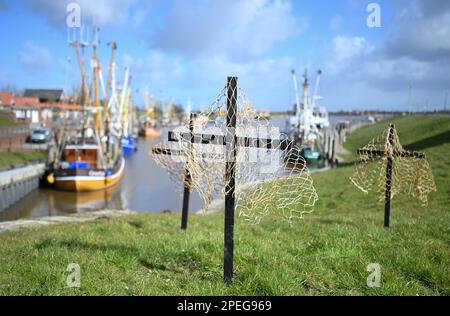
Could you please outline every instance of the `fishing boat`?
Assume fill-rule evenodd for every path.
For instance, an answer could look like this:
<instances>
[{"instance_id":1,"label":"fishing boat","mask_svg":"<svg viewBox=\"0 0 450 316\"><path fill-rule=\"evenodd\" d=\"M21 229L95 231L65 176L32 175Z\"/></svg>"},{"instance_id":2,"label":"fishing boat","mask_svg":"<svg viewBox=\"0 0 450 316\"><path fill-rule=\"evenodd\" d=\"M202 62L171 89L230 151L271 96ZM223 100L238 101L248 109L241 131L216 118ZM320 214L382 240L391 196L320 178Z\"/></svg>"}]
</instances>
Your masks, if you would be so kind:
<instances>
[{"instance_id":1,"label":"fishing boat","mask_svg":"<svg viewBox=\"0 0 450 316\"><path fill-rule=\"evenodd\" d=\"M162 132L161 129L156 127L156 117L157 109L155 104L154 106L154 101L153 96L150 96L150 102L148 102L149 98L147 89L143 89L143 94L145 105L145 114L141 122L141 129L139 134L143 137L151 138L155 138L160 136Z\"/></svg>"},{"instance_id":2,"label":"fishing boat","mask_svg":"<svg viewBox=\"0 0 450 316\"><path fill-rule=\"evenodd\" d=\"M133 136L134 114L133 106L131 103L131 91L128 86L129 82L129 71L127 68L126 75L124 82L125 83L120 95L119 114L122 120L121 124L118 128L122 127L120 132L122 133L121 142L124 155L125 154L129 154L135 152L137 149L137 145Z\"/></svg>"},{"instance_id":3,"label":"fishing boat","mask_svg":"<svg viewBox=\"0 0 450 316\"><path fill-rule=\"evenodd\" d=\"M287 133L301 149L299 153L305 160L309 166L316 166L320 167L324 165L325 161L323 146L323 130L329 126L328 114L325 107L316 106L316 100L321 99L317 94L322 71L318 70L317 75L314 93L312 97L309 94L309 83L306 69L304 75L302 96L303 102L300 102L298 91L297 79L294 69L292 72L296 101L295 108L287 123Z\"/></svg>"},{"instance_id":4,"label":"fishing boat","mask_svg":"<svg viewBox=\"0 0 450 316\"><path fill-rule=\"evenodd\" d=\"M121 138L121 142L124 155L125 154L129 154L134 152L138 150L137 149L136 143L134 138L129 136L124 136Z\"/></svg>"},{"instance_id":5,"label":"fishing boat","mask_svg":"<svg viewBox=\"0 0 450 316\"><path fill-rule=\"evenodd\" d=\"M161 129L155 128L150 122L146 122L146 125L145 123L141 133L142 136L150 138L155 138L161 136Z\"/></svg>"},{"instance_id":6,"label":"fishing boat","mask_svg":"<svg viewBox=\"0 0 450 316\"><path fill-rule=\"evenodd\" d=\"M121 139L123 132L123 105L127 96L129 74L127 69L121 101L119 104L115 88L114 52L117 47L114 42L112 48L107 87L104 88L101 69L97 54L98 39L96 31L94 33L93 54L91 65L93 69L93 77L92 81L93 91L89 91L83 60L80 54L77 41L72 44L76 52L81 74L81 98L83 106L82 123L78 129L72 130L62 130L62 137L58 142L56 159L53 163L53 170L46 179L57 189L76 192L94 191L112 187L120 181L124 172L125 161L123 157ZM102 86L104 98L103 106L100 105L99 90L99 82ZM110 87L112 91L111 98L107 97ZM111 80L114 84L111 88ZM93 95L93 100L89 97Z\"/></svg>"},{"instance_id":7,"label":"fishing boat","mask_svg":"<svg viewBox=\"0 0 450 316\"><path fill-rule=\"evenodd\" d=\"M88 138L83 142L69 142L64 145L59 162L56 167L52 176L55 187L61 190L78 192L93 191L107 188L113 186L119 182L123 175L125 165L125 161L122 155L117 153L120 149L118 142L111 138L108 145L116 150L111 151L112 155L110 161L105 161L105 157L102 149L103 146L93 138Z\"/></svg>"}]
</instances>

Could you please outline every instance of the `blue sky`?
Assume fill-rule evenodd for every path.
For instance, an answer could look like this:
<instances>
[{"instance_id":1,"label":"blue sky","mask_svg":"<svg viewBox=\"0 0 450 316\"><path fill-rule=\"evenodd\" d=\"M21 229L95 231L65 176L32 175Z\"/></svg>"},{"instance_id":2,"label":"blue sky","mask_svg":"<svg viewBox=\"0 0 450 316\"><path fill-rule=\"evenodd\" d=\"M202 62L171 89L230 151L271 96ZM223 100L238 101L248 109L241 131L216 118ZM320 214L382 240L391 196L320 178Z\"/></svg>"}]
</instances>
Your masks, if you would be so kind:
<instances>
[{"instance_id":1,"label":"blue sky","mask_svg":"<svg viewBox=\"0 0 450 316\"><path fill-rule=\"evenodd\" d=\"M134 97L138 104L144 104L139 90L146 88L155 96L184 104L191 98L196 109L208 105L225 84L227 75L237 75L241 85L256 107L284 111L295 101L290 70L294 67L299 75L307 67L313 84L317 68L323 71L319 94L325 98L320 102L330 110L363 108L374 109L418 110L443 108L446 94L450 89L450 0L400 0L392 1L340 0L333 1L245 0L152 0L100 0L94 1L38 0L0 1L0 35L4 44L0 52L0 86L12 85L18 88L70 88L79 83L79 74L74 51L67 43L66 4L77 1L81 6L83 23L100 26L100 57L106 77L109 49L106 43L115 40L118 44L117 59L117 80L122 80L125 66L132 68ZM382 28L368 28L366 21L368 14L366 7L372 1L380 5ZM71 63L66 62L71 55Z\"/></svg>"}]
</instances>

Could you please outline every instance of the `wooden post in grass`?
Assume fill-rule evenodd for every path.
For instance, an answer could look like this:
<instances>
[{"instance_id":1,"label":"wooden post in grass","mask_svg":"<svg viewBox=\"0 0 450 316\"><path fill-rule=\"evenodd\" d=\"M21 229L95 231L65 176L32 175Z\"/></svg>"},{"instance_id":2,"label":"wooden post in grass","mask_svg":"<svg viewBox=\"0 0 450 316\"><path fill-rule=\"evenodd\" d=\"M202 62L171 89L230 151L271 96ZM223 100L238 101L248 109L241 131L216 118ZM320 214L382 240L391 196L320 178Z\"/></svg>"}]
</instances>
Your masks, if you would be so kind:
<instances>
[{"instance_id":1,"label":"wooden post in grass","mask_svg":"<svg viewBox=\"0 0 450 316\"><path fill-rule=\"evenodd\" d=\"M234 226L235 204L235 180L236 158L236 117L237 111L236 107L237 97L237 77L228 77L227 84L227 118L226 122L227 130L227 137L230 141L227 141L226 152L227 161L226 164L226 170L225 203L225 213L224 236L224 280L226 284L231 284L233 279L233 263L234 241Z\"/></svg>"},{"instance_id":2,"label":"wooden post in grass","mask_svg":"<svg viewBox=\"0 0 450 316\"><path fill-rule=\"evenodd\" d=\"M181 229L186 230L187 228L189 208L190 193L191 179L191 175L189 170L186 166L185 173L183 200L182 212L181 225ZM190 140L189 155L192 155L192 146L194 142L194 136L193 132L194 128L194 124L193 119L194 119L194 115L192 112L190 115L189 127L190 135Z\"/></svg>"},{"instance_id":3,"label":"wooden post in grass","mask_svg":"<svg viewBox=\"0 0 450 316\"><path fill-rule=\"evenodd\" d=\"M392 151L394 139L394 128L395 130L394 124L390 124L388 130L388 143L389 149L387 152L386 178L385 199L385 208L384 227L389 228L390 218L390 207L391 196L392 174L393 161L392 157L393 153Z\"/></svg>"}]
</instances>

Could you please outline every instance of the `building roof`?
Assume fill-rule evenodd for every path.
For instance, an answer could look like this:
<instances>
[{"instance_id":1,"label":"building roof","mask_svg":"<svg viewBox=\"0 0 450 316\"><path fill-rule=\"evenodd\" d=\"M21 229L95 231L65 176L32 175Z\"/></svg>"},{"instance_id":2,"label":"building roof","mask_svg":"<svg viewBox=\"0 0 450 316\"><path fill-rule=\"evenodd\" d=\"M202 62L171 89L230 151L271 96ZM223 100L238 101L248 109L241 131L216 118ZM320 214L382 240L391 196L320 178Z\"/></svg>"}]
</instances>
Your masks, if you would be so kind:
<instances>
[{"instance_id":1,"label":"building roof","mask_svg":"<svg viewBox=\"0 0 450 316\"><path fill-rule=\"evenodd\" d=\"M14 94L9 92L0 92L0 105L5 106L12 106L14 103Z\"/></svg>"},{"instance_id":2,"label":"building roof","mask_svg":"<svg viewBox=\"0 0 450 316\"><path fill-rule=\"evenodd\" d=\"M54 104L53 107L60 110L74 110L81 111L83 110L83 106L82 105L74 104L67 104L57 103L59 104Z\"/></svg>"},{"instance_id":3,"label":"building roof","mask_svg":"<svg viewBox=\"0 0 450 316\"><path fill-rule=\"evenodd\" d=\"M17 107L37 107L43 109L69 110L79 111L83 111L83 106L78 104L71 104L57 103L39 102L39 98L27 97L16 97L15 100L16 100L15 105Z\"/></svg>"},{"instance_id":4,"label":"building roof","mask_svg":"<svg viewBox=\"0 0 450 316\"><path fill-rule=\"evenodd\" d=\"M16 97L15 100L15 105L16 107L25 106L34 106L38 107L41 106L41 105L38 98L34 97Z\"/></svg>"},{"instance_id":5,"label":"building roof","mask_svg":"<svg viewBox=\"0 0 450 316\"><path fill-rule=\"evenodd\" d=\"M61 89L26 89L24 93L24 97L29 97L38 98L40 102L59 102L61 99L63 94L63 90Z\"/></svg>"}]
</instances>

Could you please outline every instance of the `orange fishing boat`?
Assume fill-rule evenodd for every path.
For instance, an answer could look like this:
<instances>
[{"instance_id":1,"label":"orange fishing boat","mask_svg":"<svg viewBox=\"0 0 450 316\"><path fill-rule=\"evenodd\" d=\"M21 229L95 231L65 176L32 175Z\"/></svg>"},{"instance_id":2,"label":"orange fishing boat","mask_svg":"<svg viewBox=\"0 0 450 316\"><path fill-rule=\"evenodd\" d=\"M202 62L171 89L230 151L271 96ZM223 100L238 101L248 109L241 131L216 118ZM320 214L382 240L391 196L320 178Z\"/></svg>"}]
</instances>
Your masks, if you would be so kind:
<instances>
[{"instance_id":1,"label":"orange fishing boat","mask_svg":"<svg viewBox=\"0 0 450 316\"><path fill-rule=\"evenodd\" d=\"M146 122L141 130L141 136L150 138L159 137L161 134L161 129L160 129L153 127L151 123L150 122Z\"/></svg>"},{"instance_id":2,"label":"orange fishing boat","mask_svg":"<svg viewBox=\"0 0 450 316\"><path fill-rule=\"evenodd\" d=\"M59 161L53 173L48 179L50 183L54 183L55 187L61 190L79 192L101 190L113 186L119 182L123 175L124 171L125 161L120 151L120 144L108 144L113 148L111 158L109 162L105 161L100 144L92 141L79 144L69 144L64 147Z\"/></svg>"}]
</instances>

